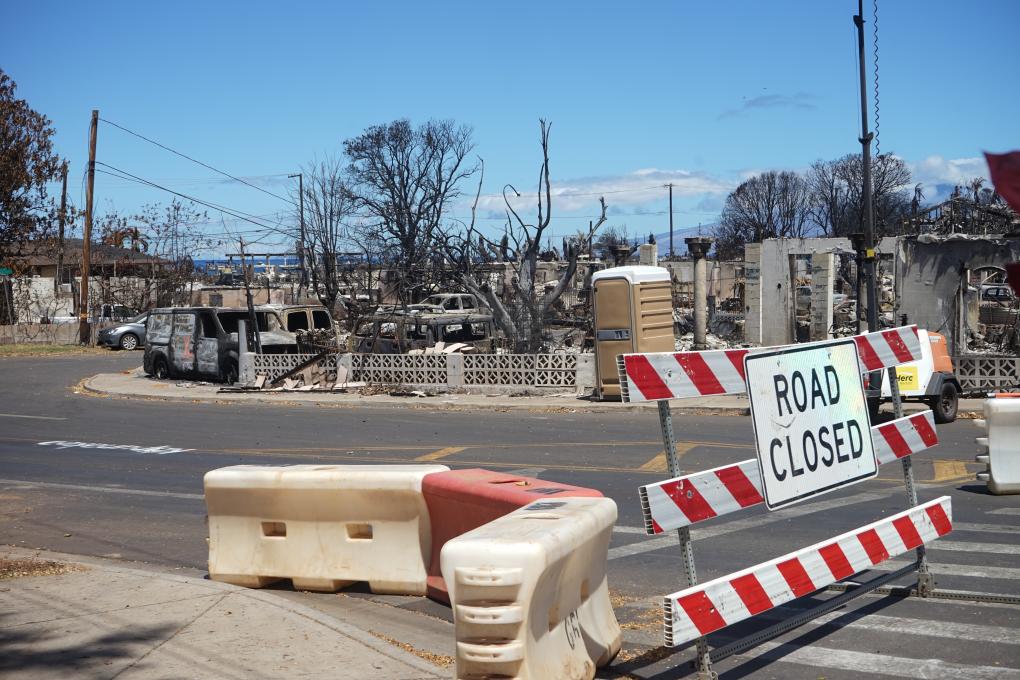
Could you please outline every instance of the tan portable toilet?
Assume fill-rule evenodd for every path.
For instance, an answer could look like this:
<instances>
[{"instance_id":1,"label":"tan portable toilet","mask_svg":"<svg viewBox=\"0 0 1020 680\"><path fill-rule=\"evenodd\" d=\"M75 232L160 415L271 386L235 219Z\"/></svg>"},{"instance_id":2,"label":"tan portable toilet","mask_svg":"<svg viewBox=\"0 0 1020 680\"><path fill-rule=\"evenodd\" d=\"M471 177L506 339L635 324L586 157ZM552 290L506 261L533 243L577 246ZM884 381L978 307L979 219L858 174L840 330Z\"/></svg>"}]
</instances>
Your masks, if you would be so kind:
<instances>
[{"instance_id":1,"label":"tan portable toilet","mask_svg":"<svg viewBox=\"0 0 1020 680\"><path fill-rule=\"evenodd\" d=\"M665 268L649 266L622 266L603 270L595 273L592 278L594 293L594 320L597 394L600 399L619 398L620 392L617 358L620 354L640 352L675 352L670 272Z\"/></svg>"}]
</instances>

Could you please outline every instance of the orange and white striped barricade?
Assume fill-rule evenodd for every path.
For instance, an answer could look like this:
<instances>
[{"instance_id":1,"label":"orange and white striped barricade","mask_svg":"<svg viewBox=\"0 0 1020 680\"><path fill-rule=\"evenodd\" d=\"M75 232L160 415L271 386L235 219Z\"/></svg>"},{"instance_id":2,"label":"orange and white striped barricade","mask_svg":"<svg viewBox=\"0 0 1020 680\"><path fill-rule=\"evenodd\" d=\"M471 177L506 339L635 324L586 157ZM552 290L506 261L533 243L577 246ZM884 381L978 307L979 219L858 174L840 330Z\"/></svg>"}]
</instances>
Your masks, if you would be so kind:
<instances>
[{"instance_id":1,"label":"orange and white striped barricade","mask_svg":"<svg viewBox=\"0 0 1020 680\"><path fill-rule=\"evenodd\" d=\"M828 586L945 535L952 530L951 498L944 496L831 539L749 568L666 596L664 601L665 645L672 647L681 645Z\"/></svg>"},{"instance_id":2,"label":"orange and white striped barricade","mask_svg":"<svg viewBox=\"0 0 1020 680\"><path fill-rule=\"evenodd\" d=\"M706 351L629 354L618 356L622 397L625 402L657 401L660 423L671 478L656 484L644 485L639 491L647 534L656 534L677 529L689 588L694 590L698 585L689 527L695 523L766 502L759 460L754 459L685 476L680 476L669 399L748 393L746 359L755 355L777 356L795 351L825 350L848 340L807 343L795 346ZM894 372L897 365L921 359L921 346L916 325L853 336L852 358L856 352L857 368L861 373L888 370L896 420L869 428L876 465L901 460L911 508L918 507L909 455L935 446L938 441L931 412L904 417ZM907 549L917 550L918 590L926 594L934 587L921 540ZM707 642L703 634L688 638L697 640L697 664L701 678L714 677Z\"/></svg>"},{"instance_id":3,"label":"orange and white striped barricade","mask_svg":"<svg viewBox=\"0 0 1020 680\"><path fill-rule=\"evenodd\" d=\"M506 677L521 680L591 680L597 667L610 663L621 647L621 631L610 603L606 572L607 551L617 513L616 504L609 498L575 497L535 502L447 542L441 552L441 567L449 592L456 623L456 678Z\"/></svg>"},{"instance_id":4,"label":"orange and white striped barricade","mask_svg":"<svg viewBox=\"0 0 1020 680\"><path fill-rule=\"evenodd\" d=\"M209 527L209 574L212 579L249 587L261 587L280 579L291 579L296 589L332 592L356 582L365 581L374 593L424 595L431 545L429 514L421 489L424 475L450 469L442 465L312 465L262 466L240 465L209 471L204 478Z\"/></svg>"},{"instance_id":5,"label":"orange and white striped barricade","mask_svg":"<svg viewBox=\"0 0 1020 680\"><path fill-rule=\"evenodd\" d=\"M677 529L763 503L760 473L756 458L639 487L639 494L646 533L659 534L672 529ZM938 445L933 415L930 410L908 416L871 428L871 434L878 464L890 463Z\"/></svg>"}]
</instances>

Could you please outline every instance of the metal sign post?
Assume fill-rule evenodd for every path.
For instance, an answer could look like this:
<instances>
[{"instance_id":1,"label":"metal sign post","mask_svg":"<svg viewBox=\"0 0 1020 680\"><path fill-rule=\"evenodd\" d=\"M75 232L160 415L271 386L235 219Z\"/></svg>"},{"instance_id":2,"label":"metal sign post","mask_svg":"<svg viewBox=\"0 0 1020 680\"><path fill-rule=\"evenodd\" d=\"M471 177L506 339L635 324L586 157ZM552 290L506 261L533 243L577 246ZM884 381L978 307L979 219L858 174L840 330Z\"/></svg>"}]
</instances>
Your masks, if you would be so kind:
<instances>
[{"instance_id":1,"label":"metal sign post","mask_svg":"<svg viewBox=\"0 0 1020 680\"><path fill-rule=\"evenodd\" d=\"M926 548L922 543L916 550L918 579L917 586L918 595L922 597L928 597L934 593L935 587L934 576L930 570L926 555ZM918 499L916 490L911 457L907 456L901 459L907 496L909 505L913 507L918 505ZM896 372L896 367L887 368L891 397L895 418L901 418L903 414L903 407Z\"/></svg>"},{"instance_id":2,"label":"metal sign post","mask_svg":"<svg viewBox=\"0 0 1020 680\"><path fill-rule=\"evenodd\" d=\"M676 445L669 400L659 400L657 404L661 430L669 474L673 477L678 477L681 473L678 459L676 455ZM694 559L693 546L688 525L677 529L680 548L683 555L684 568L689 588L697 585L698 581ZM718 675L712 669L711 658L706 637L702 636L696 640L696 650L697 658L695 662L698 680L718 680Z\"/></svg>"}]
</instances>

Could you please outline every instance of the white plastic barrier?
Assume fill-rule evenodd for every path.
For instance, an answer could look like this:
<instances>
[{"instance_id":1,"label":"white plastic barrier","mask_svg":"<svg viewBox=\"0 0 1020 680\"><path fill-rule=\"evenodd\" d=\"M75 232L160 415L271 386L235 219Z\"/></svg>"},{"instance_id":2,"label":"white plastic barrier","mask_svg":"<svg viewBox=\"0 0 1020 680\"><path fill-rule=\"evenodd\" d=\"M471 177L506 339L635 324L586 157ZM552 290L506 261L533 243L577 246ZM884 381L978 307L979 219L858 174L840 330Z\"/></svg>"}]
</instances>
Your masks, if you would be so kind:
<instances>
[{"instance_id":1,"label":"white plastic barrier","mask_svg":"<svg viewBox=\"0 0 1020 680\"><path fill-rule=\"evenodd\" d=\"M986 429L987 436L978 438L976 443L987 448L987 453L977 456L975 461L988 464L987 471L977 474L977 479L986 482L990 492L997 495L1020 494L1020 399L1010 398L1000 398L984 400L984 419L975 420L975 424Z\"/></svg>"},{"instance_id":2,"label":"white plastic barrier","mask_svg":"<svg viewBox=\"0 0 1020 680\"><path fill-rule=\"evenodd\" d=\"M209 578L249 587L261 587L281 578L291 579L296 589L332 592L358 581L366 581L374 593L424 595L431 547L431 532L428 511L420 488L424 475L450 469L441 465L325 465L257 466L240 465L209 471L204 479L209 526Z\"/></svg>"},{"instance_id":3,"label":"white plastic barrier","mask_svg":"<svg viewBox=\"0 0 1020 680\"><path fill-rule=\"evenodd\" d=\"M596 667L608 664L621 649L621 631L610 603L606 574L607 549L617 514L616 504L609 498L568 498L535 502L445 543L441 553L441 570L449 590L456 622L456 678L497 677L539 680L593 679Z\"/></svg>"}]
</instances>

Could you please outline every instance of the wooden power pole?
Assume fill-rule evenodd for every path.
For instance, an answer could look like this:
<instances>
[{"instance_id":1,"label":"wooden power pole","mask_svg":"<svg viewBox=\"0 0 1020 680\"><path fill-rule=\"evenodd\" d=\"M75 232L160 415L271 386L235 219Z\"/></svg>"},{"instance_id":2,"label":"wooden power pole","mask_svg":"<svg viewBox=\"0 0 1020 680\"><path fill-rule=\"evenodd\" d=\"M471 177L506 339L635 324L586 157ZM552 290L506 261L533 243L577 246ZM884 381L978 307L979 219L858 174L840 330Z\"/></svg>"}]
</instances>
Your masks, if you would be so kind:
<instances>
[{"instance_id":1,"label":"wooden power pole","mask_svg":"<svg viewBox=\"0 0 1020 680\"><path fill-rule=\"evenodd\" d=\"M93 214L95 166L98 120L99 114L98 110L92 110L89 140L89 158L87 176L85 221L83 231L82 259L79 316L79 340L82 345L90 344L91 338L89 319L89 285L91 246L91 238Z\"/></svg>"}]
</instances>

